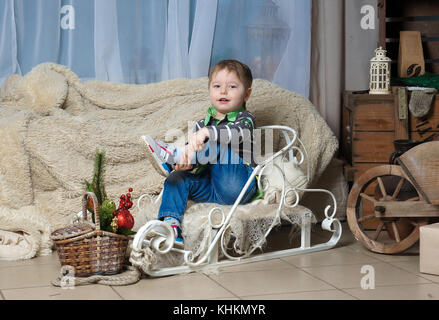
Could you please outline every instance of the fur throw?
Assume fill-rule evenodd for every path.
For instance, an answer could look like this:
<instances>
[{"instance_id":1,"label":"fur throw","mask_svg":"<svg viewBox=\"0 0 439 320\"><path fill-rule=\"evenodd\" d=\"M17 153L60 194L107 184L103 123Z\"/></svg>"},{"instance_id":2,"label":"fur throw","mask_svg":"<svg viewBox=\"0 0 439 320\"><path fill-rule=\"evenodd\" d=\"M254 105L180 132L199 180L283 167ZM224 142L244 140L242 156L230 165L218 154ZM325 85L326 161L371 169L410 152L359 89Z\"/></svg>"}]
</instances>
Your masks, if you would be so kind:
<instances>
[{"instance_id":1,"label":"fur throw","mask_svg":"<svg viewBox=\"0 0 439 320\"><path fill-rule=\"evenodd\" d=\"M34 215L47 222L51 230L67 225L81 208L81 198L84 191L84 179L92 179L94 154L97 149L106 151L107 163L105 177L106 190L109 198L115 200L130 187L134 188L133 199L138 198L142 193L159 194L165 179L157 173L147 159L144 145L139 137L145 133L157 138L187 137L188 127L192 130L194 121L204 118L209 102L207 78L190 79L177 79L145 85L131 85L97 81L83 82L70 70L64 66L51 63L44 63L37 66L25 76L11 75L0 90L0 176L0 218L4 219L0 225L0 229L19 230L21 219L5 220L16 210L27 208L23 213L30 216ZM338 146L337 139L316 109L306 98L264 80L256 79L253 85L253 93L246 106L256 117L256 126L271 125L285 125L296 129L309 154L311 185L318 179L331 160ZM282 139L275 136L275 144L282 145Z\"/></svg>"}]
</instances>

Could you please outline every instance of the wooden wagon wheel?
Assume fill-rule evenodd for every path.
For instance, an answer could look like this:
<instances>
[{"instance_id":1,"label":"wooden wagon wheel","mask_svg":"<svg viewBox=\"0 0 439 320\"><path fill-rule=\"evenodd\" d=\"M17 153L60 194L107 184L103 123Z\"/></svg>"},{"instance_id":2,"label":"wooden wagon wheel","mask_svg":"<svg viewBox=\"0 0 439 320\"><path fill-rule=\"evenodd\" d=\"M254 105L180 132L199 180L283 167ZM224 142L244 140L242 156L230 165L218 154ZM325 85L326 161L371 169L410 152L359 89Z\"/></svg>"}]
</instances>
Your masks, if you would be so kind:
<instances>
[{"instance_id":1,"label":"wooden wagon wheel","mask_svg":"<svg viewBox=\"0 0 439 320\"><path fill-rule=\"evenodd\" d=\"M376 217L373 210L376 201L419 201L421 197L418 191L406 176L400 166L392 165L381 165L368 170L362 175L355 182L349 194L347 205L347 218L349 226L356 239L360 241L369 249L374 252L392 254L401 252L407 249L419 240L419 227L428 223L428 219L423 217L419 218L406 217L402 217L384 218ZM375 222L376 227L370 228L370 222ZM368 206L372 210L368 213L366 209ZM364 227L369 222L369 229ZM388 237L384 231L384 227L387 231Z\"/></svg>"}]
</instances>

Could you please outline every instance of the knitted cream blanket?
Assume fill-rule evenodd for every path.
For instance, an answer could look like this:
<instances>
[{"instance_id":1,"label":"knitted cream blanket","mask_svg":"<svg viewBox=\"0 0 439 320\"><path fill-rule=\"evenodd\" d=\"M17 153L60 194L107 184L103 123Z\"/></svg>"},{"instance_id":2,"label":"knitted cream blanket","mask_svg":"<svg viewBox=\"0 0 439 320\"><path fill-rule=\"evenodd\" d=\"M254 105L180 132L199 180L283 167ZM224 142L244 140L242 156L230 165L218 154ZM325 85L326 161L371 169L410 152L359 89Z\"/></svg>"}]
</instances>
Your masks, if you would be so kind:
<instances>
[{"instance_id":1,"label":"knitted cream blanket","mask_svg":"<svg viewBox=\"0 0 439 320\"><path fill-rule=\"evenodd\" d=\"M23 77L11 75L0 90L0 229L11 231L20 229L23 213L40 222L34 226L35 232L48 233L37 226L41 223L47 225L49 230L65 226L80 209L85 179L91 180L93 171L93 160L96 149L106 151L107 163L105 177L106 190L109 197L115 201L132 186L134 200L144 193L158 194L162 187L164 178L157 173L147 159L144 146L139 137L144 134L162 139L166 136L177 136L184 140L193 122L204 117L209 101L207 78L190 79L178 79L145 85L131 85L97 81L83 82L69 68L51 63L44 63L37 66ZM286 125L296 129L308 151L310 162L311 184L320 176L332 158L338 146L337 139L313 105L304 97L264 80L256 79L253 85L253 93L246 107L256 116L256 126L271 125ZM19 218L15 210L21 211Z\"/></svg>"}]
</instances>

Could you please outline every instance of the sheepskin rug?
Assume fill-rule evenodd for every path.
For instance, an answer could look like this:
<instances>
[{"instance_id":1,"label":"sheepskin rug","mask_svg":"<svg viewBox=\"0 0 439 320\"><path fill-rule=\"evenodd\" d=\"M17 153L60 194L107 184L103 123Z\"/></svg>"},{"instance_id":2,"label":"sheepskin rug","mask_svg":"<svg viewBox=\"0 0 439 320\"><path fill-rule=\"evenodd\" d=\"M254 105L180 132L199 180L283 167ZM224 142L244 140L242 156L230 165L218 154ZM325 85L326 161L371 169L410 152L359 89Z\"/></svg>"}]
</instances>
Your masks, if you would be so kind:
<instances>
[{"instance_id":1,"label":"sheepskin rug","mask_svg":"<svg viewBox=\"0 0 439 320\"><path fill-rule=\"evenodd\" d=\"M130 85L96 81L82 82L75 73L64 66L51 63L44 63L37 66L24 76L11 75L0 90L0 229L11 231L16 230L41 235L34 241L40 243L44 239L43 249L50 248L48 232L68 224L81 208L81 199L85 187L84 180L92 178L95 151L105 149L107 162L105 176L107 196L115 201L132 186L134 200L144 193L158 194L162 188L164 178L155 171L146 157L146 149L139 136L146 134L164 140L184 141L196 120L204 118L209 102L207 78L191 79L178 79L145 85ZM295 129L309 152L311 187L316 182L330 162L338 146L337 139L311 102L298 94L284 89L266 80L256 79L253 85L253 93L246 107L256 116L256 126L271 125L285 125ZM280 136L275 136L275 146L280 147L284 142ZM23 218L29 222L23 231ZM135 207L132 212L135 217L138 212ZM41 252L33 247L32 252Z\"/></svg>"}]
</instances>

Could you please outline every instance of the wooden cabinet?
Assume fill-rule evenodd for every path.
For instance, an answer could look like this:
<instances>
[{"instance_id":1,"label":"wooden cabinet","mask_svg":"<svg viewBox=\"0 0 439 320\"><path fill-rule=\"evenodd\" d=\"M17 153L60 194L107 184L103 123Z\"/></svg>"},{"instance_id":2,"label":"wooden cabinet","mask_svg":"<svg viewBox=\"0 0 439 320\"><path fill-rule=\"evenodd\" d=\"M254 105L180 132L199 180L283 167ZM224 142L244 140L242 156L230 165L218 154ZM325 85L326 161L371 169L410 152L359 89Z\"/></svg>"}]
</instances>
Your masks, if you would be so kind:
<instances>
[{"instance_id":1,"label":"wooden cabinet","mask_svg":"<svg viewBox=\"0 0 439 320\"><path fill-rule=\"evenodd\" d=\"M345 171L347 180L351 182L368 169L381 164L388 164L390 156L394 151L393 141L397 139L411 139L420 141L431 137L439 132L439 95L435 96L430 112L424 119L419 119L411 115L409 109L410 93L403 87L395 87L390 95L355 94L351 91L344 92L343 124L341 150L343 155L349 163Z\"/></svg>"}]
</instances>

